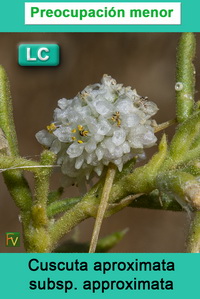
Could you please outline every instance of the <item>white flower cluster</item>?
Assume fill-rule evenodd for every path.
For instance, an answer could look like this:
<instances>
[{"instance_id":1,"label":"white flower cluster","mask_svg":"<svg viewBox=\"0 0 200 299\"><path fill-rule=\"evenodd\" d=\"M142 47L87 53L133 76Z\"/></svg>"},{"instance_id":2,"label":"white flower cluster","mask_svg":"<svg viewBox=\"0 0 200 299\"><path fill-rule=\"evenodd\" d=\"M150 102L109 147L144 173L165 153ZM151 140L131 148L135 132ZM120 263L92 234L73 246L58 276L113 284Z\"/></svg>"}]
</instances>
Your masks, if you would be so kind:
<instances>
[{"instance_id":1,"label":"white flower cluster","mask_svg":"<svg viewBox=\"0 0 200 299\"><path fill-rule=\"evenodd\" d=\"M74 181L83 177L88 180L95 173L100 176L105 165L107 165L111 162L116 164L120 172L125 163L136 155L140 157L144 156L143 148L150 147L154 145L157 139L154 134L153 123L151 118L158 110L156 104L138 95L136 91L117 83L111 76L104 75L100 83L89 85L73 99L68 100L64 98L58 101L58 108L55 109L53 122L48 126L46 130L39 131L36 135L37 140L43 145L58 155L57 163L61 165L62 172Z\"/></svg>"}]
</instances>

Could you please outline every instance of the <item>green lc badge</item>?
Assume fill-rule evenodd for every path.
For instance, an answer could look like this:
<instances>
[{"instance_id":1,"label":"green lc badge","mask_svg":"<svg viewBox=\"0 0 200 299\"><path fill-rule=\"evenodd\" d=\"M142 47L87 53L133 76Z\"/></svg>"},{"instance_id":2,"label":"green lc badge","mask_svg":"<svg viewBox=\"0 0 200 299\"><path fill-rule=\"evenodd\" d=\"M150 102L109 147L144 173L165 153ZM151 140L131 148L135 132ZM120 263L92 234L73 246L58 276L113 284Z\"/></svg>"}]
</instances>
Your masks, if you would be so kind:
<instances>
[{"instance_id":1,"label":"green lc badge","mask_svg":"<svg viewBox=\"0 0 200 299\"><path fill-rule=\"evenodd\" d=\"M59 45L55 44L20 44L18 47L18 61L19 65L24 66L55 66L59 65L60 59L60 49Z\"/></svg>"}]
</instances>

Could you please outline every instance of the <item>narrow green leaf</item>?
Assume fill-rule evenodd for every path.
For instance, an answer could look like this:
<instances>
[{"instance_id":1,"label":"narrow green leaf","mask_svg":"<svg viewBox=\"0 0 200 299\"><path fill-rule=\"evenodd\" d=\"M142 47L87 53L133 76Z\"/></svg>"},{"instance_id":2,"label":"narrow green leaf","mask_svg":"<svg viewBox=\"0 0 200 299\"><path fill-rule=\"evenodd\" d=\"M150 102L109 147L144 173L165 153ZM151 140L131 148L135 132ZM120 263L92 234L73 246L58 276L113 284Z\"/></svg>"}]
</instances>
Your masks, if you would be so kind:
<instances>
[{"instance_id":1,"label":"narrow green leaf","mask_svg":"<svg viewBox=\"0 0 200 299\"><path fill-rule=\"evenodd\" d=\"M60 213L65 212L70 209L74 206L79 202L80 202L82 198L78 197L74 197L76 198L71 198L57 201L50 203L47 207L47 214L49 218L53 217Z\"/></svg>"},{"instance_id":2,"label":"narrow green leaf","mask_svg":"<svg viewBox=\"0 0 200 299\"><path fill-rule=\"evenodd\" d=\"M178 211L182 211L183 210L180 204L176 201L174 196L170 195L167 194L163 192L159 192L158 188L149 194L140 196L140 198L134 200L128 207L137 208L153 209L160 210Z\"/></svg>"},{"instance_id":3,"label":"narrow green leaf","mask_svg":"<svg viewBox=\"0 0 200 299\"><path fill-rule=\"evenodd\" d=\"M96 252L99 253L104 253L109 251L110 250L121 241L126 234L128 230L129 229L124 229L124 230L117 232L111 234L99 240L97 245ZM54 252L59 253L74 253L72 252L81 253L87 253L89 249L89 243L84 243L76 242L72 240L67 240L55 249Z\"/></svg>"},{"instance_id":4,"label":"narrow green leaf","mask_svg":"<svg viewBox=\"0 0 200 299\"><path fill-rule=\"evenodd\" d=\"M49 204L58 200L59 200L62 195L64 191L64 189L65 188L61 187L56 190L49 192L48 197L48 204Z\"/></svg>"}]
</instances>

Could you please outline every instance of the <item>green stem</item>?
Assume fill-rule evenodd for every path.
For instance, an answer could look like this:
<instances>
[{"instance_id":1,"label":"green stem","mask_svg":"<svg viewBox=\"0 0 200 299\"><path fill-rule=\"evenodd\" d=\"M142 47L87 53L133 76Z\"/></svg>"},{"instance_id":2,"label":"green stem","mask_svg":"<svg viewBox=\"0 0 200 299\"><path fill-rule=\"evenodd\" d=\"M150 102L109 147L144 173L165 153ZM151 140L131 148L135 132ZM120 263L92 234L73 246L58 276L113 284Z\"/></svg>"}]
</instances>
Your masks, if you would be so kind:
<instances>
[{"instance_id":1,"label":"green stem","mask_svg":"<svg viewBox=\"0 0 200 299\"><path fill-rule=\"evenodd\" d=\"M3 67L1 65L0 67L0 127L3 131L5 135L9 145L9 148L11 155L16 156L20 155L19 154L18 149L17 139L14 122L12 108L12 101L11 97L9 79L8 81L7 75Z\"/></svg>"},{"instance_id":2,"label":"green stem","mask_svg":"<svg viewBox=\"0 0 200 299\"><path fill-rule=\"evenodd\" d=\"M200 211L198 211L194 213L192 222L191 223L190 231L188 239L188 242L187 251L191 253L200 253Z\"/></svg>"},{"instance_id":3,"label":"green stem","mask_svg":"<svg viewBox=\"0 0 200 299\"><path fill-rule=\"evenodd\" d=\"M47 204L49 189L49 179L52 172L52 168L50 167L43 167L45 168L41 168L39 172L35 175L35 195L36 203L39 203L45 210ZM55 159L56 157L54 153L46 150L41 155L41 160L40 162L41 166L49 165L53 165L55 163Z\"/></svg>"},{"instance_id":4,"label":"green stem","mask_svg":"<svg viewBox=\"0 0 200 299\"><path fill-rule=\"evenodd\" d=\"M174 169L177 165L181 163L185 163L189 160L198 158L199 155L200 157L199 145L195 143L196 147L195 149L194 147L194 143L196 139L199 135L200 129L200 112L196 112L198 113L195 113L191 116L183 123L179 126L177 131L172 140L169 149L169 154L167 158L162 167L162 171L167 170L170 168Z\"/></svg>"},{"instance_id":5,"label":"green stem","mask_svg":"<svg viewBox=\"0 0 200 299\"><path fill-rule=\"evenodd\" d=\"M32 208L31 209L32 222L32 226L29 233L29 236L27 236L29 245L28 252L49 252L51 245L51 240L48 232L49 224L49 220L47 214L47 205L49 189L49 181L52 170L52 168L48 168L44 167L46 168L41 168L39 172L35 176L35 196ZM55 160L55 154L49 151L44 151L41 155L41 162L40 160L41 165L49 165L54 164Z\"/></svg>"},{"instance_id":6,"label":"green stem","mask_svg":"<svg viewBox=\"0 0 200 299\"><path fill-rule=\"evenodd\" d=\"M152 158L148 163L141 167L136 168L132 173L125 176L114 182L109 202L114 202L123 198L131 194L149 193L156 188L156 178L166 158L168 153L166 135L164 134L160 142L159 147L159 151Z\"/></svg>"},{"instance_id":7,"label":"green stem","mask_svg":"<svg viewBox=\"0 0 200 299\"><path fill-rule=\"evenodd\" d=\"M56 247L57 243L65 234L69 232L77 225L84 220L90 217L90 215L88 211L90 205L94 210L95 208L95 197L86 195L88 196L68 211L61 217L50 227L49 232L51 240L51 244L52 248L50 249L52 250Z\"/></svg>"},{"instance_id":8,"label":"green stem","mask_svg":"<svg viewBox=\"0 0 200 299\"><path fill-rule=\"evenodd\" d=\"M12 102L11 98L9 82L4 68L0 65L0 127L3 131L7 140L8 144L8 151L12 157L18 157L18 149L16 133L14 123L12 109ZM17 206L23 211L29 210L31 203L32 197L30 189L27 182L23 176L22 172L19 170L14 170L12 171L8 171L3 174L5 182L9 191ZM4 162L2 159L0 162L0 168L4 168Z\"/></svg>"},{"instance_id":9,"label":"green stem","mask_svg":"<svg viewBox=\"0 0 200 299\"><path fill-rule=\"evenodd\" d=\"M173 194L174 196L181 206L187 210L192 208L196 209L200 209L200 184L192 174L178 170L173 170L175 171L168 171L165 173L161 173L157 178L157 187L162 191L166 193Z\"/></svg>"},{"instance_id":10,"label":"green stem","mask_svg":"<svg viewBox=\"0 0 200 299\"><path fill-rule=\"evenodd\" d=\"M195 81L195 71L193 61L195 55L196 43L195 37L193 33L182 33L179 43L177 54L177 59L176 80L176 84L175 88L176 90L177 112L177 119L179 123L185 121L188 117L188 116L192 114L194 107L194 103Z\"/></svg>"},{"instance_id":11,"label":"green stem","mask_svg":"<svg viewBox=\"0 0 200 299\"><path fill-rule=\"evenodd\" d=\"M95 252L99 236L100 231L105 213L108 203L109 197L113 183L115 177L116 171L116 166L112 164L109 164L106 176L101 198L99 207L97 213L96 219L92 235L89 251L89 253L93 253Z\"/></svg>"},{"instance_id":12,"label":"green stem","mask_svg":"<svg viewBox=\"0 0 200 299\"><path fill-rule=\"evenodd\" d=\"M160 195L158 190L155 190L148 194L131 194L123 199L119 203L113 204L109 204L108 208L106 212L106 218L114 214L122 209L127 206L135 208L154 209L160 210L179 211L183 211L181 205L177 202L173 196L170 196L164 193ZM69 198L52 203L48 205L47 210L47 214L49 218L56 216L60 213L66 212L73 208L76 205L82 201L82 197L77 197L73 198ZM96 207L93 212L91 210L91 216L97 215ZM95 197L94 202L95 204Z\"/></svg>"},{"instance_id":13,"label":"green stem","mask_svg":"<svg viewBox=\"0 0 200 299\"><path fill-rule=\"evenodd\" d=\"M156 126L155 125L154 132L155 133L156 133L165 129L171 126L172 125L176 124L176 119L172 119L172 120L167 121L163 123L159 124Z\"/></svg>"}]
</instances>

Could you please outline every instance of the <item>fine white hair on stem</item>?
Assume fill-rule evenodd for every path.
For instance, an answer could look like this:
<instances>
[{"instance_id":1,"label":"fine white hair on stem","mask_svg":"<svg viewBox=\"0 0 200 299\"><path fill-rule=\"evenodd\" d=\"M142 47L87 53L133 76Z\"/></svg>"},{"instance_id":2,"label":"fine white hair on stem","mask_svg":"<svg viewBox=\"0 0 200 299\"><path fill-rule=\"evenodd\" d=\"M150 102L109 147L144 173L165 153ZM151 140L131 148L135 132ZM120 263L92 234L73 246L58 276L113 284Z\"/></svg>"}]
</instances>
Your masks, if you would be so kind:
<instances>
[{"instance_id":1,"label":"fine white hair on stem","mask_svg":"<svg viewBox=\"0 0 200 299\"><path fill-rule=\"evenodd\" d=\"M24 165L26 166L15 166L7 168L1 169L0 168L0 172L4 172L9 170L24 169L39 168L51 168L60 167L60 165L36 165L30 166Z\"/></svg>"}]
</instances>

